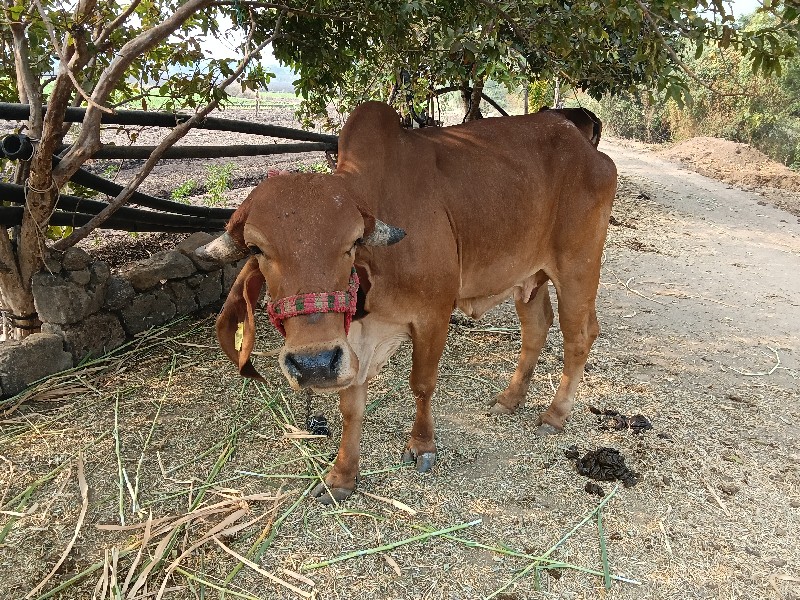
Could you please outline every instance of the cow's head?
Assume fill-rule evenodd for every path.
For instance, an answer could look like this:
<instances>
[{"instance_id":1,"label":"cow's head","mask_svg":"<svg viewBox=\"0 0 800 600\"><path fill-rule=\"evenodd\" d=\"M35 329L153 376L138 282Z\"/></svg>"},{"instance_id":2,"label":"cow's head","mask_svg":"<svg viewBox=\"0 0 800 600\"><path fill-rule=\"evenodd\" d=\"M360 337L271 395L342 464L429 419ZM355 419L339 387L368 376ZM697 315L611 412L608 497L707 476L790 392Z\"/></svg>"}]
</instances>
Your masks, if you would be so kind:
<instances>
[{"instance_id":1,"label":"cow's head","mask_svg":"<svg viewBox=\"0 0 800 600\"><path fill-rule=\"evenodd\" d=\"M338 175L282 174L261 183L230 218L225 235L196 251L203 258L227 262L251 255L232 287L216 323L217 337L223 350L245 377L261 378L250 362L255 330L254 309L265 282L272 301L269 306L270 319L286 337L279 356L281 369L293 388L340 389L351 385L358 371L358 361L347 340L347 328L354 309L357 280L354 263L358 246L387 246L402 240L405 232L375 219L359 202Z\"/></svg>"}]
</instances>

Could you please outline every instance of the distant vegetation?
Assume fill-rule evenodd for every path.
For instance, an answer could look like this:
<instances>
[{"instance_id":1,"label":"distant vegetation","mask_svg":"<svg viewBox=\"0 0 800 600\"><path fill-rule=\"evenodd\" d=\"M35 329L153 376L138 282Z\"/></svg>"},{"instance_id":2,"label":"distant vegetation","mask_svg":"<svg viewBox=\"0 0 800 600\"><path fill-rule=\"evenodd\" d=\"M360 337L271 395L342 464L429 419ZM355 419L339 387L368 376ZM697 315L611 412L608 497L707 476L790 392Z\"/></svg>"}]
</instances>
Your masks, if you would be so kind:
<instances>
[{"instance_id":1,"label":"distant vegetation","mask_svg":"<svg viewBox=\"0 0 800 600\"><path fill-rule=\"evenodd\" d=\"M603 119L606 130L617 135L652 142L677 141L696 136L712 136L751 144L775 160L795 169L800 169L800 57L796 56L783 61L779 75L769 78L764 78L736 48L706 47L701 54L686 58L686 64L702 81L713 82L711 90L694 80L688 80L691 101L682 107L671 99L665 102L652 99L657 92L647 89L609 96L598 102L583 97L581 103L596 112ZM743 30L769 26L771 16L756 13L739 20Z\"/></svg>"}]
</instances>

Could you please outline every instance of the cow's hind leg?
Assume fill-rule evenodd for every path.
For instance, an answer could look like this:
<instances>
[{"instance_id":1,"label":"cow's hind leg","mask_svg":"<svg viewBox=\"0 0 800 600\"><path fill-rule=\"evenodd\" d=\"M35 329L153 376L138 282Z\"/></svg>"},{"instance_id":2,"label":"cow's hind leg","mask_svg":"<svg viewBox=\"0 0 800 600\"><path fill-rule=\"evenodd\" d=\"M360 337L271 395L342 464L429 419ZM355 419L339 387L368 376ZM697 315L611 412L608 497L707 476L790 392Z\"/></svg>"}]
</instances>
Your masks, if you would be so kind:
<instances>
[{"instance_id":1,"label":"cow's hind leg","mask_svg":"<svg viewBox=\"0 0 800 600\"><path fill-rule=\"evenodd\" d=\"M501 393L490 400L490 414L512 414L519 406L524 405L526 395L541 351L546 341L547 334L554 317L547 284L543 283L535 292L535 296L526 303L518 300L514 303L520 320L522 336L522 342L519 360L514 374L507 388Z\"/></svg>"},{"instance_id":2,"label":"cow's hind leg","mask_svg":"<svg viewBox=\"0 0 800 600\"><path fill-rule=\"evenodd\" d=\"M435 464L437 451L434 439L434 426L431 408L431 401L437 383L438 365L445 346L448 331L449 311L440 318L415 325L412 329L412 368L410 378L410 386L416 402L416 413L410 439L403 454L403 462L415 462L417 470L421 472L428 472Z\"/></svg>"},{"instance_id":3,"label":"cow's hind leg","mask_svg":"<svg viewBox=\"0 0 800 600\"><path fill-rule=\"evenodd\" d=\"M540 416L536 435L545 435L561 432L572 411L577 387L582 377L590 349L600 330L596 317L595 306L596 285L589 287L586 280L575 280L575 285L556 285L558 297L558 305L559 323L564 337L564 366L562 376L555 396L549 407ZM599 275L595 278L586 278L590 281L599 279Z\"/></svg>"},{"instance_id":4,"label":"cow's hind leg","mask_svg":"<svg viewBox=\"0 0 800 600\"><path fill-rule=\"evenodd\" d=\"M356 487L359 471L360 445L367 394L367 384L352 386L339 392L340 400L340 408L343 419L342 437L339 450L333 467L324 480L312 490L311 496L323 504L330 504L343 501L352 494Z\"/></svg>"}]
</instances>

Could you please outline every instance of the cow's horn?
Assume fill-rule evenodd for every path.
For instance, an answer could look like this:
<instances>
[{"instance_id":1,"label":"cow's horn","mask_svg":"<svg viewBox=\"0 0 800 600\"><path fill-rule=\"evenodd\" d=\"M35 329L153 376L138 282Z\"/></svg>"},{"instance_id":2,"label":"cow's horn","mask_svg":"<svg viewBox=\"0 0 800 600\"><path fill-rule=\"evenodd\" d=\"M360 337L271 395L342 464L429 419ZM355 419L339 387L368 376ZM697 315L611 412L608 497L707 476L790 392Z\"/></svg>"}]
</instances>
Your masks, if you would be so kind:
<instances>
[{"instance_id":1,"label":"cow's horn","mask_svg":"<svg viewBox=\"0 0 800 600\"><path fill-rule=\"evenodd\" d=\"M227 231L219 237L205 245L197 248L194 254L201 259L221 263L230 263L242 258L248 254L247 250L240 247Z\"/></svg>"},{"instance_id":2,"label":"cow's horn","mask_svg":"<svg viewBox=\"0 0 800 600\"><path fill-rule=\"evenodd\" d=\"M367 246L388 246L398 242L404 238L406 234L404 230L387 224L375 218L374 223L374 227L371 233L364 238L363 244Z\"/></svg>"}]
</instances>

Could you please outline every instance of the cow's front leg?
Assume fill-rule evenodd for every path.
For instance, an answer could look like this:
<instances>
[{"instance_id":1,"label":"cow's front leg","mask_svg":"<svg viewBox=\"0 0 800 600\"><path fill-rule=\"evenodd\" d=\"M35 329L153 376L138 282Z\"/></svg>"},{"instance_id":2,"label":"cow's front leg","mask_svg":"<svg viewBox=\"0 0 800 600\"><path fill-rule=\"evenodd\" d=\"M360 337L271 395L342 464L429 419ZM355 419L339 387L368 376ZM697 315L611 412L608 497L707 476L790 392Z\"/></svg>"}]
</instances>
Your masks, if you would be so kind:
<instances>
[{"instance_id":1,"label":"cow's front leg","mask_svg":"<svg viewBox=\"0 0 800 600\"><path fill-rule=\"evenodd\" d=\"M340 402L340 409L343 419L342 436L339 450L332 469L321 483L312 490L311 495L320 502L326 505L345 500L353 493L357 485L359 470L360 446L367 393L367 384L351 386L339 392Z\"/></svg>"},{"instance_id":2,"label":"cow's front leg","mask_svg":"<svg viewBox=\"0 0 800 600\"><path fill-rule=\"evenodd\" d=\"M428 472L436 462L436 447L434 439L434 426L431 408L431 400L435 390L437 380L438 366L447 338L449 319L449 314L434 323L428 322L412 328L412 368L410 378L410 386L416 402L416 413L410 439L403 454L403 462L415 462L418 472Z\"/></svg>"}]
</instances>

